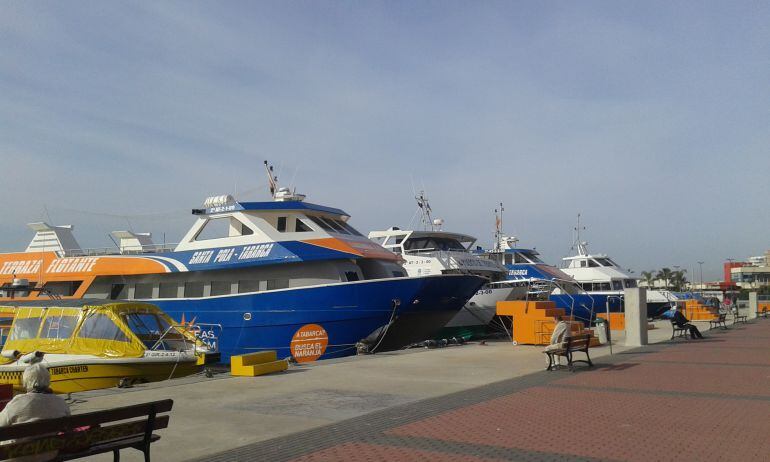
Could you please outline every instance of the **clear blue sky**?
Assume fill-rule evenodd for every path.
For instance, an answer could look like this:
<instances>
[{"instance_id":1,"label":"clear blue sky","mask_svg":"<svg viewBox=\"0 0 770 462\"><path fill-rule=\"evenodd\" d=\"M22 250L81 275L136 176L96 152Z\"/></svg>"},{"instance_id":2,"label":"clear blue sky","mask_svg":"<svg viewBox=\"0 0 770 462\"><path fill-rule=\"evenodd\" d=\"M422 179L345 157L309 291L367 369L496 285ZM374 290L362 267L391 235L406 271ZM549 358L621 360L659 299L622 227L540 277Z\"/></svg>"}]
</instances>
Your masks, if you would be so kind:
<instances>
[{"instance_id":1,"label":"clear blue sky","mask_svg":"<svg viewBox=\"0 0 770 462\"><path fill-rule=\"evenodd\" d=\"M108 246L107 232L117 229L154 232L156 241L176 242L192 220L188 213L209 195L236 192L243 201L267 198L261 161L269 158L280 170L280 179L307 194L310 201L344 208L361 231L409 224L415 210L413 191L425 188L446 229L470 233L489 245L494 227L493 209L500 200L506 204L505 228L553 262L569 253L575 215L582 212L590 247L637 271L676 265L693 270L702 259L706 278L718 277L723 260L759 254L770 248L770 2L448 2L321 2L17 2L4 2L0 14L0 153L2 157L0 250L22 249L31 237L24 223L41 220L73 225L83 247Z\"/></svg>"}]
</instances>

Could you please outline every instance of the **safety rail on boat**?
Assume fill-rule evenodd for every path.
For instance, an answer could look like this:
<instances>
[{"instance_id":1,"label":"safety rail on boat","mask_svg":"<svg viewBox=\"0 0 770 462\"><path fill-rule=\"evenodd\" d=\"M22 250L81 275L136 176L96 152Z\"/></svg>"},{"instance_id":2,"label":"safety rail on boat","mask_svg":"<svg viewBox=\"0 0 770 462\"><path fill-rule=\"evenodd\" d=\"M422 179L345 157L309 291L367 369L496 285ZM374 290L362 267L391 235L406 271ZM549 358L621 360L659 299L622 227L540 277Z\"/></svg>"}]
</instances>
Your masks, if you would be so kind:
<instances>
[{"instance_id":1,"label":"safety rail on boat","mask_svg":"<svg viewBox=\"0 0 770 462\"><path fill-rule=\"evenodd\" d=\"M589 326L594 318L596 306L596 300L589 292L581 291L580 294L587 296L590 301L590 307L584 305L583 307L589 310L590 314L590 318L586 319L581 316L575 315L575 306L577 302L573 294L566 290L566 284L575 284L575 281L555 278L553 279L545 279L531 278L527 280L529 287L527 293L527 301L532 294L533 296L533 289L537 290L537 294L542 294L547 296L551 294L555 288L560 289L560 294L569 298L570 310L574 318L584 321Z\"/></svg>"},{"instance_id":2,"label":"safety rail on boat","mask_svg":"<svg viewBox=\"0 0 770 462\"><path fill-rule=\"evenodd\" d=\"M78 249L74 249L65 251L65 255L69 257L99 256L116 255L138 255L150 253L164 253L173 252L179 243L169 243L167 244L157 244L137 246L132 246L132 249L123 249L122 251L113 247Z\"/></svg>"},{"instance_id":3,"label":"safety rail on boat","mask_svg":"<svg viewBox=\"0 0 770 462\"><path fill-rule=\"evenodd\" d=\"M168 335L182 331L192 333L198 339L202 341L209 346L216 348L218 344L218 340L223 329L221 324L209 323L196 323L192 325L186 324L175 324L169 326L153 345L150 349L153 351L167 348L160 348L165 346L164 341ZM188 337L182 336L183 345L185 350L188 348ZM207 333L205 337L201 335L203 331ZM210 328L209 330L204 331L203 328ZM179 339L174 338L175 341L179 341Z\"/></svg>"},{"instance_id":4,"label":"safety rail on boat","mask_svg":"<svg viewBox=\"0 0 770 462\"><path fill-rule=\"evenodd\" d=\"M436 253L449 252L454 252L469 253L470 251L466 248L462 247L464 248L450 249L424 248L418 249L405 249L403 253L410 254L416 254L436 252Z\"/></svg>"}]
</instances>

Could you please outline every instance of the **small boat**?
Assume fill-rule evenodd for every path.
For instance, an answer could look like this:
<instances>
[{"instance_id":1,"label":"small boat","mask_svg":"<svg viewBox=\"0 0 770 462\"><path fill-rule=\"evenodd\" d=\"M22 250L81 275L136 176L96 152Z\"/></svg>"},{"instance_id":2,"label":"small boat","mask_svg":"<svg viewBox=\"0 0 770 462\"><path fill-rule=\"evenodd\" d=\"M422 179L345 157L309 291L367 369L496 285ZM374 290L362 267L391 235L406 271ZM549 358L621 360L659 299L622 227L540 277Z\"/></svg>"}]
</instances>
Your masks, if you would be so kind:
<instances>
[{"instance_id":1,"label":"small boat","mask_svg":"<svg viewBox=\"0 0 770 462\"><path fill-rule=\"evenodd\" d=\"M157 307L148 303L80 299L25 302L4 302L0 307L0 319L4 320L1 328L4 342L0 359L0 384L12 384L15 389L22 390L22 371L31 363L40 361L51 373L51 389L56 393L68 393L163 380L197 373L207 364L218 361L218 353L196 336L196 331L204 328L213 330L213 326L179 325Z\"/></svg>"}]
</instances>

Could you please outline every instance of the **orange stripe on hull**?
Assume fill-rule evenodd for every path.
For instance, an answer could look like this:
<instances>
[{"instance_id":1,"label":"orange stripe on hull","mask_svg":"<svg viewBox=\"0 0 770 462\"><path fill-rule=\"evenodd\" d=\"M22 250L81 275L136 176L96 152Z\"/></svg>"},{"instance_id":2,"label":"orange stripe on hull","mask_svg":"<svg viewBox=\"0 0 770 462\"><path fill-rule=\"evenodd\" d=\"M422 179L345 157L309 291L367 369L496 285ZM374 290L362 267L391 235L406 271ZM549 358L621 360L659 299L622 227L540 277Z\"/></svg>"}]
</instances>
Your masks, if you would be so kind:
<instances>
[{"instance_id":1,"label":"orange stripe on hull","mask_svg":"<svg viewBox=\"0 0 770 462\"><path fill-rule=\"evenodd\" d=\"M0 283L11 282L14 277L25 278L38 283L43 283L47 281L66 281L77 280L92 281L95 276L154 274L168 272L166 266L159 262L143 257L107 256L93 257L72 257L58 258L54 252L42 252L40 253L20 253L0 255Z\"/></svg>"},{"instance_id":2,"label":"orange stripe on hull","mask_svg":"<svg viewBox=\"0 0 770 462\"><path fill-rule=\"evenodd\" d=\"M303 241L305 243L360 256L366 258L374 258L394 261L398 261L399 257L375 243L371 242L354 241L350 241L334 238L325 238Z\"/></svg>"}]
</instances>

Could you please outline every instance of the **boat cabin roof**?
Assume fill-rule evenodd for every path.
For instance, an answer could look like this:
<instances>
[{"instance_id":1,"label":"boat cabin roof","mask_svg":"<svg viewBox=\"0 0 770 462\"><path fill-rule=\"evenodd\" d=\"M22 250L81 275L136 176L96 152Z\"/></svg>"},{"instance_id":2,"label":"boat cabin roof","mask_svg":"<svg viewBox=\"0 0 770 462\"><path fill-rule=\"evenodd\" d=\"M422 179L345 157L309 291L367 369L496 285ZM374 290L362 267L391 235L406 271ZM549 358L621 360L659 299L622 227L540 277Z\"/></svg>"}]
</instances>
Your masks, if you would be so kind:
<instances>
[{"instance_id":1,"label":"boat cabin roof","mask_svg":"<svg viewBox=\"0 0 770 462\"><path fill-rule=\"evenodd\" d=\"M12 355L6 353L15 351L24 354L34 351L56 354L91 355L101 357L140 357L163 335L180 339L191 348L200 342L192 333L176 328L173 320L156 306L148 303L79 299L25 302L4 302L0 304L0 317L14 319L8 328L7 338L2 346L3 356L0 362L7 364L15 361Z\"/></svg>"},{"instance_id":2,"label":"boat cabin roof","mask_svg":"<svg viewBox=\"0 0 770 462\"><path fill-rule=\"evenodd\" d=\"M37 308L79 308L112 306L120 311L141 310L148 311L146 310L161 311L157 306L149 303L130 301L121 301L102 299L93 299L86 298L82 299L43 299L32 301L4 301L0 302L0 307Z\"/></svg>"},{"instance_id":3,"label":"boat cabin roof","mask_svg":"<svg viewBox=\"0 0 770 462\"><path fill-rule=\"evenodd\" d=\"M441 231L417 230L403 230L396 228L392 228L384 231L374 231L370 232L368 237L387 247L397 244L401 244L405 241L423 238L432 238L456 240L467 249L471 247L477 238L466 234Z\"/></svg>"},{"instance_id":4,"label":"boat cabin roof","mask_svg":"<svg viewBox=\"0 0 770 462\"><path fill-rule=\"evenodd\" d=\"M228 204L201 209L193 209L193 215L206 215L238 211L297 211L297 210L322 212L341 216L346 220L350 217L347 213L340 209L301 201L267 201L265 202L236 202Z\"/></svg>"}]
</instances>

